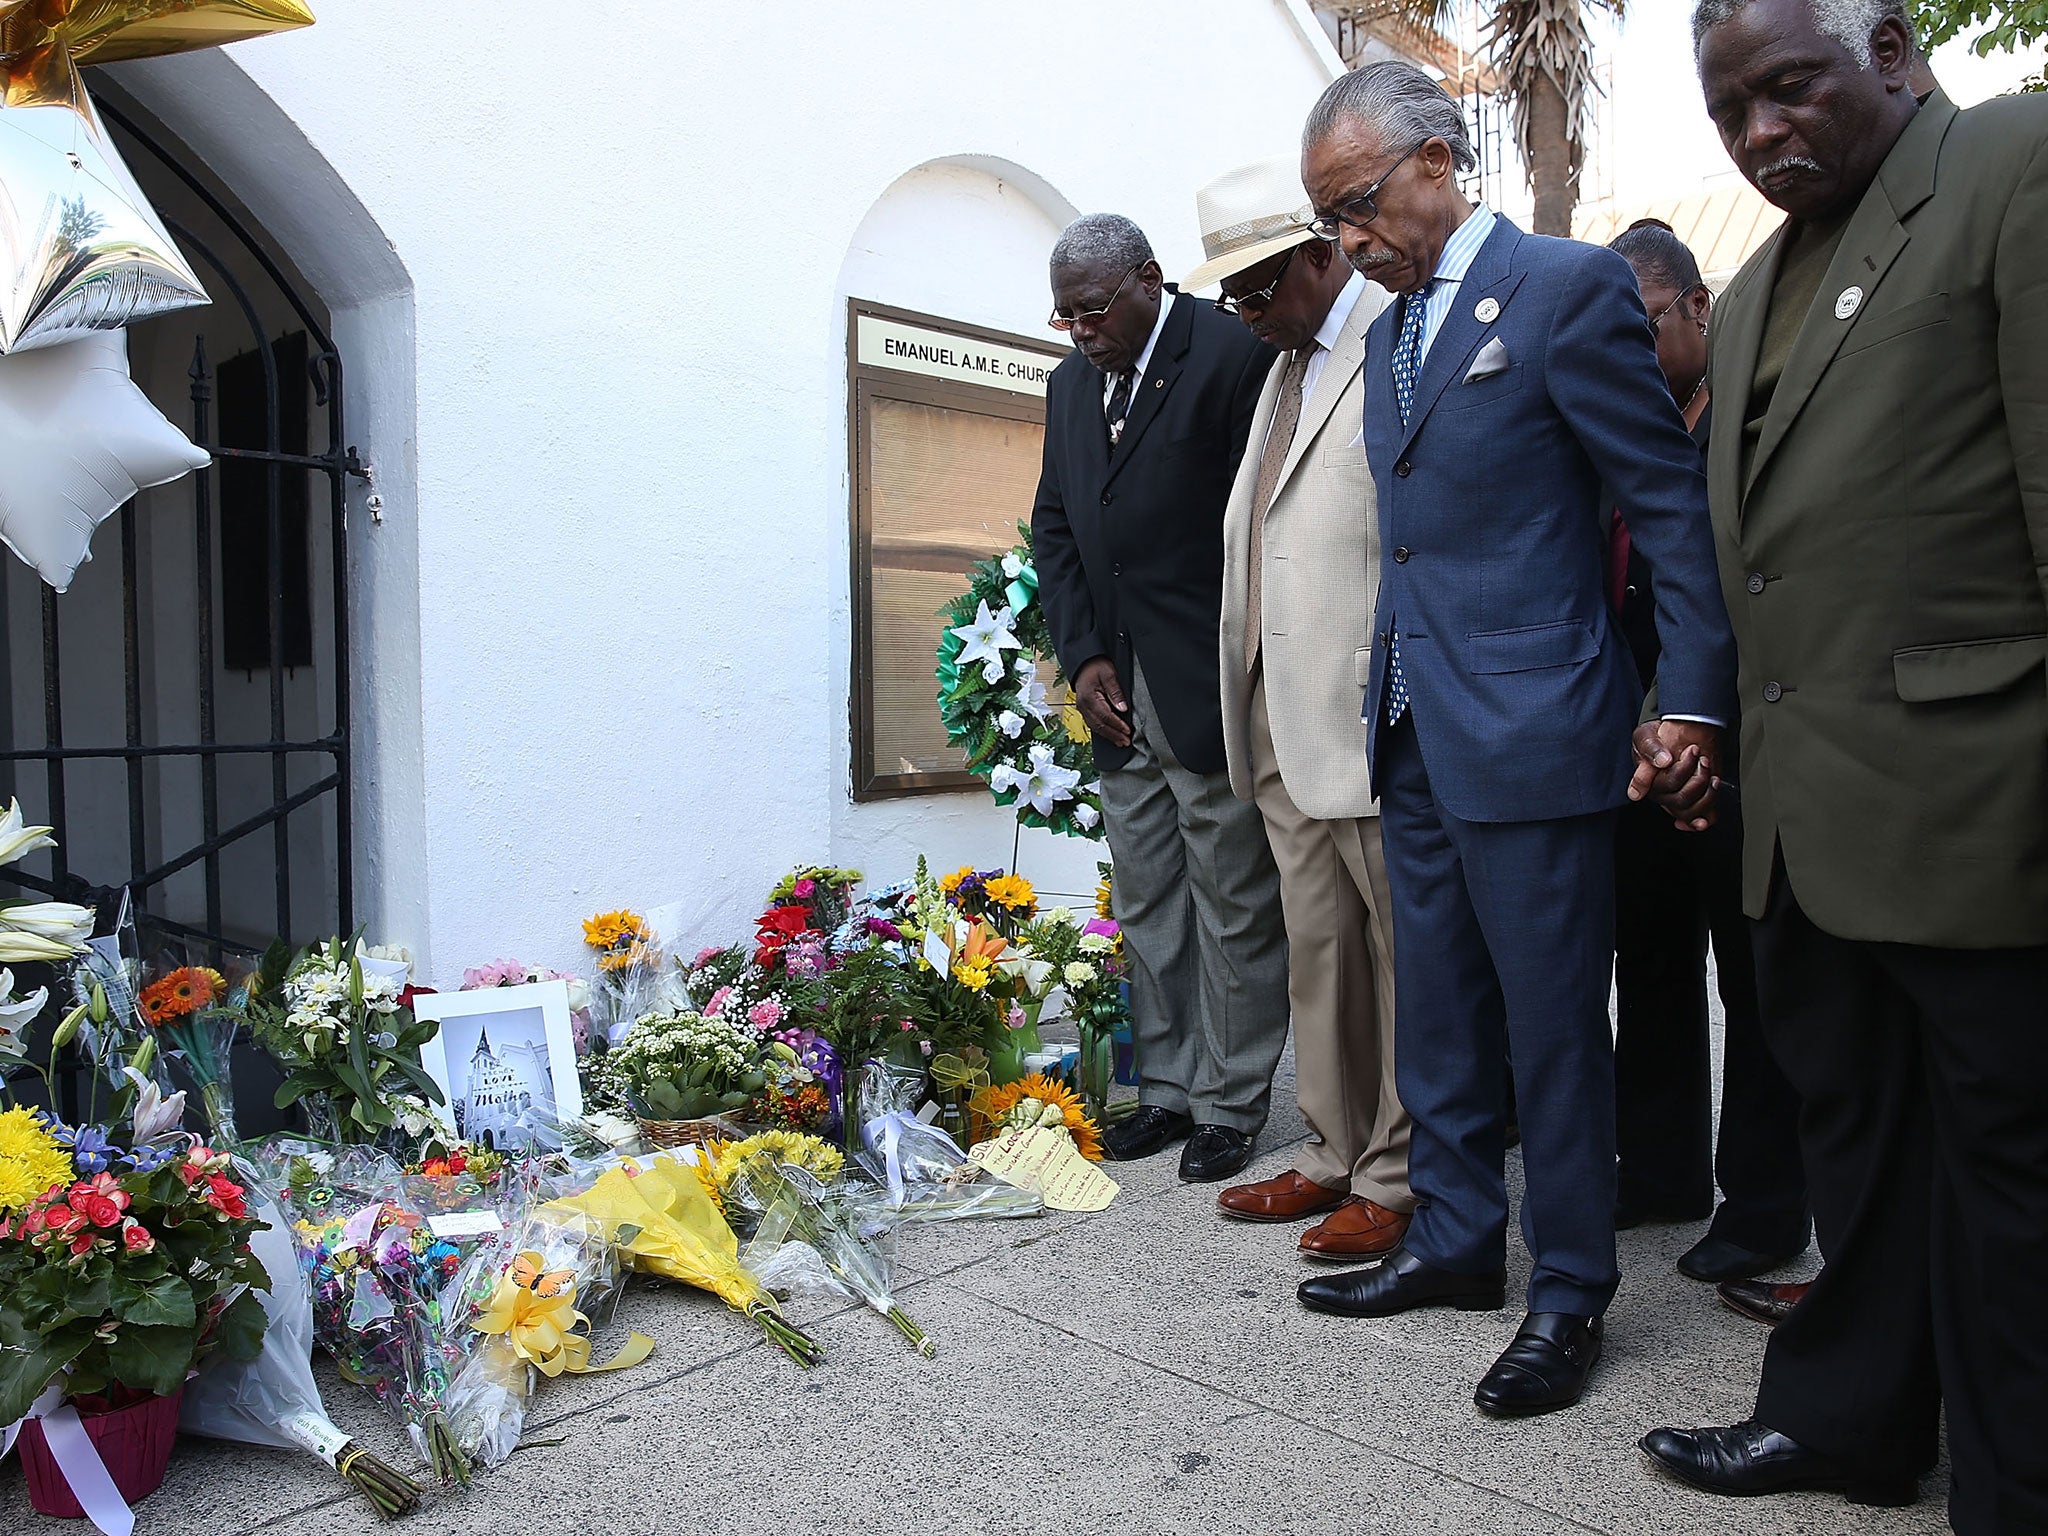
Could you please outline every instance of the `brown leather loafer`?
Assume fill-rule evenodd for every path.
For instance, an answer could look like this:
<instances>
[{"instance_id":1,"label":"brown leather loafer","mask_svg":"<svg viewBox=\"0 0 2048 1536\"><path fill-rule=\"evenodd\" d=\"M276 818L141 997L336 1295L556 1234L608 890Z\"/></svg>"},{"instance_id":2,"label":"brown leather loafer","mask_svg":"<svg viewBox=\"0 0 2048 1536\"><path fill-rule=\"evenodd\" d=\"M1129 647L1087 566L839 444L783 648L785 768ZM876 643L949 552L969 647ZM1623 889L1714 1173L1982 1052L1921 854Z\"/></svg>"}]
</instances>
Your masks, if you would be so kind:
<instances>
[{"instance_id":1,"label":"brown leather loafer","mask_svg":"<svg viewBox=\"0 0 2048 1536\"><path fill-rule=\"evenodd\" d=\"M1219 1193L1218 1203L1224 1215L1244 1221L1268 1223L1293 1222L1334 1208L1349 1198L1345 1189L1323 1186L1292 1170L1277 1177L1226 1188Z\"/></svg>"},{"instance_id":2,"label":"brown leather loafer","mask_svg":"<svg viewBox=\"0 0 2048 1536\"><path fill-rule=\"evenodd\" d=\"M1389 1210L1364 1197L1347 1196L1329 1217L1303 1234L1298 1244L1305 1257L1333 1262L1350 1263L1382 1257L1400 1244L1409 1226L1410 1216Z\"/></svg>"},{"instance_id":3,"label":"brown leather loafer","mask_svg":"<svg viewBox=\"0 0 2048 1536\"><path fill-rule=\"evenodd\" d=\"M1730 1309L1771 1327L1784 1320L1809 1290L1811 1282L1773 1283L1750 1279L1723 1282L1716 1287L1718 1298Z\"/></svg>"}]
</instances>

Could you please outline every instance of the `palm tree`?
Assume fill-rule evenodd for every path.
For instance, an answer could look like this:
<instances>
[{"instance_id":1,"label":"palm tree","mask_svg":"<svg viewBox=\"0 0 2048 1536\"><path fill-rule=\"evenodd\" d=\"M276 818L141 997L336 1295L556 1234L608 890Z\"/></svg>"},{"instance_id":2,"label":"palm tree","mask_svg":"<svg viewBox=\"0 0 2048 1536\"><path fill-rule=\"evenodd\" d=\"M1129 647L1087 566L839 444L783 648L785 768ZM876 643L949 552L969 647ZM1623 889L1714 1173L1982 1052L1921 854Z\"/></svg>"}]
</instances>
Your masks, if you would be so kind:
<instances>
[{"instance_id":1,"label":"palm tree","mask_svg":"<svg viewBox=\"0 0 2048 1536\"><path fill-rule=\"evenodd\" d=\"M1491 9L1484 30L1484 42L1500 92L1508 101L1520 153L1534 196L1533 228L1537 233L1569 236L1585 154L1591 93L1595 90L1589 17L1597 9L1622 19L1628 0L1485 0ZM1343 8L1368 25L1375 19L1415 24L1438 32L1462 8L1459 0L1354 0Z\"/></svg>"}]
</instances>

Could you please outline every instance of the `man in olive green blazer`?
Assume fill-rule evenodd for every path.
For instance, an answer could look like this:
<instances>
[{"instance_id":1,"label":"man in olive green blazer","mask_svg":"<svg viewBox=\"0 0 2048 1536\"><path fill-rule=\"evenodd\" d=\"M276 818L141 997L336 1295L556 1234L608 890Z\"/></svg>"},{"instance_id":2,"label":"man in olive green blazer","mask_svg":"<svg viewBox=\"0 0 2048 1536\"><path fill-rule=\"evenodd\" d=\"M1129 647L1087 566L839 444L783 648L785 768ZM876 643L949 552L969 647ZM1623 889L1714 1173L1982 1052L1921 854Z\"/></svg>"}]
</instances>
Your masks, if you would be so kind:
<instances>
[{"instance_id":1,"label":"man in olive green blazer","mask_svg":"<svg viewBox=\"0 0 2048 1536\"><path fill-rule=\"evenodd\" d=\"M1739 168L1791 217L1730 285L1718 309L1710 374L1716 410L1708 470L1718 556L1740 657L1741 763L1718 793L1742 796L1746 892L1770 1045L1802 1099L1801 1130L1825 1270L1770 1342L1754 1419L1731 1429L1656 1430L1642 1444L1652 1461L1695 1485L1733 1494L1834 1486L1859 1502L1905 1502L1932 1463L1944 1397L1953 1470L1950 1516L1958 1533L2048 1531L2048 1304L2048 514L2048 98L2003 98L1960 113L1938 90L1917 101L1909 85L1913 45L1897 0L1699 0L1693 23L1707 107ZM1710 764L1678 790L1669 764L1664 797L1684 821L1712 803L1704 782L1734 765ZM1638 755L1660 759L1645 726Z\"/></svg>"}]
</instances>

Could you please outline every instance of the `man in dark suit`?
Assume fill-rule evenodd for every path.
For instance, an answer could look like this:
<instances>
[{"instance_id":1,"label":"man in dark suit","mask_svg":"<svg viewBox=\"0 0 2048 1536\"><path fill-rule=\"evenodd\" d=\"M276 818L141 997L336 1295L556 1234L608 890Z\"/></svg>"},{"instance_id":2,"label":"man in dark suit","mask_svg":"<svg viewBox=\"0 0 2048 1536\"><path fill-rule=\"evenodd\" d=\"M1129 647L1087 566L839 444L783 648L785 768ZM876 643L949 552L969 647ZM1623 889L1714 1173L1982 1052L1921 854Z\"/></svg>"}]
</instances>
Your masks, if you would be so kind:
<instances>
[{"instance_id":1,"label":"man in dark suit","mask_svg":"<svg viewBox=\"0 0 2048 1536\"><path fill-rule=\"evenodd\" d=\"M1746 892L1770 1045L1802 1101L1800 1133L1825 1269L1771 1338L1753 1419L1731 1427L1652 1431L1642 1448L1667 1472L1719 1493L1837 1487L1859 1502L1905 1503L1934 1459L1946 1401L1953 1529L1963 1534L2048 1532L2048 1446L2040 1408L2048 1361L2048 595L2048 99L2010 96L1960 113L1938 90L1917 100L1902 0L1705 0L1692 22L1706 106L1735 164L1789 219L1733 281L1721 302L1710 384L1719 406L1707 463L1723 588L1739 642ZM1712 801L1681 791L1675 808L1697 818Z\"/></svg>"},{"instance_id":2,"label":"man in dark suit","mask_svg":"<svg viewBox=\"0 0 2048 1536\"><path fill-rule=\"evenodd\" d=\"M1201 1182L1227 1178L1245 1167L1268 1114L1272 1078L1288 1030L1286 955L1276 868L1259 811L1230 791L1222 729L1218 661L1224 511L1274 352L1214 306L1168 289L1143 231L1120 215L1089 215L1064 231L1050 258L1054 328L1072 333L1077 349L1055 369L1049 383L1043 472L1031 519L1041 598L1059 658L1093 737L1108 838L1117 865L1113 892L1129 955L1140 1108L1106 1133L1106 1150L1119 1160L1148 1156L1185 1136L1180 1176Z\"/></svg>"},{"instance_id":3,"label":"man in dark suit","mask_svg":"<svg viewBox=\"0 0 2048 1536\"><path fill-rule=\"evenodd\" d=\"M1367 363L1365 435L1379 496L1382 557L1378 629L1366 705L1395 914L1398 1086L1414 1120L1410 1176L1418 1203L1403 1246L1377 1267L1303 1283L1305 1304L1374 1317L1430 1304L1489 1310L1504 1303L1506 1081L1511 1057L1527 1183L1521 1222L1534 1262L1523 1326L1474 1393L1480 1408L1500 1417L1545 1412L1577 1402L1601 1345L1601 1319L1616 1286L1613 1057L1607 1012L1614 918L1614 826L1631 774L1630 734L1642 702L1633 662L1607 600L1608 488L1655 568L1662 725L1674 749L1712 761L1733 706L1733 647L1716 582L1699 459L1659 370L1632 272L1612 251L1526 234L1460 194L1455 175L1474 163L1459 105L1412 65L1380 62L1340 78L1314 108L1304 134L1303 179L1321 223L1355 265L1401 297L1373 325Z\"/></svg>"}]
</instances>

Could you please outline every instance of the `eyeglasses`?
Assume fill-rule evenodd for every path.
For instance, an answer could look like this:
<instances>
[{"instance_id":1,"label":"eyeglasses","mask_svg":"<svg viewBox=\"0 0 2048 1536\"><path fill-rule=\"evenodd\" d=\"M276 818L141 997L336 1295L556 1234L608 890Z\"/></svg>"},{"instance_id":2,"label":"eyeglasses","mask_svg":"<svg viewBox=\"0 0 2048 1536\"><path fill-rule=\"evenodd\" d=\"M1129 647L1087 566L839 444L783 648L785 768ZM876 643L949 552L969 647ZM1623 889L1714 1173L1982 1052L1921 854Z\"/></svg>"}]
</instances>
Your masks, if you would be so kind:
<instances>
[{"instance_id":1,"label":"eyeglasses","mask_svg":"<svg viewBox=\"0 0 2048 1536\"><path fill-rule=\"evenodd\" d=\"M1336 240L1343 225L1361 229L1370 225L1378 216L1376 196L1398 168L1424 145L1417 144L1404 154L1376 181L1362 193L1348 200L1331 214L1317 217L1309 227L1324 240Z\"/></svg>"},{"instance_id":2,"label":"eyeglasses","mask_svg":"<svg viewBox=\"0 0 2048 1536\"><path fill-rule=\"evenodd\" d=\"M1079 323L1099 324L1116 304L1128 282L1143 266L1142 262L1127 271L1109 301L1100 308L1070 316L1063 316L1055 310L1048 319L1048 327L1061 332L1069 332Z\"/></svg>"},{"instance_id":3,"label":"eyeglasses","mask_svg":"<svg viewBox=\"0 0 2048 1536\"><path fill-rule=\"evenodd\" d=\"M1688 288L1680 293L1655 316L1650 318L1649 325L1654 337L1661 334L1661 322L1675 309L1689 298L1696 289Z\"/></svg>"},{"instance_id":4,"label":"eyeglasses","mask_svg":"<svg viewBox=\"0 0 2048 1536\"><path fill-rule=\"evenodd\" d=\"M1285 276L1293 256L1301 248L1297 246L1289 249L1270 283L1259 291L1234 297L1226 293L1214 300L1215 308L1229 314L1237 314L1247 307L1259 312L1271 304L1279 287Z\"/></svg>"}]
</instances>

